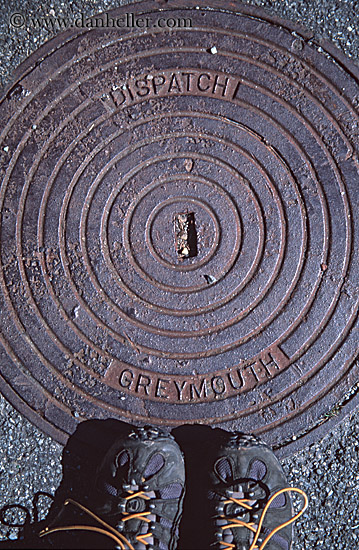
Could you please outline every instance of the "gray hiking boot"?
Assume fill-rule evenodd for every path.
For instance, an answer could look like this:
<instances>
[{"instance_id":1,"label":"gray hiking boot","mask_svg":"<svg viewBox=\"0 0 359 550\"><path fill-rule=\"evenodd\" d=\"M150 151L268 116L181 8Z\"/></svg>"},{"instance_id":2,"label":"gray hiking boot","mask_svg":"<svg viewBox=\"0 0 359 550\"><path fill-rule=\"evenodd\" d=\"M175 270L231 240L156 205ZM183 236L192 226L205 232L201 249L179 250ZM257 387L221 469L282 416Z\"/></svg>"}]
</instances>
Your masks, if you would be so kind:
<instances>
[{"instance_id":1,"label":"gray hiking boot","mask_svg":"<svg viewBox=\"0 0 359 550\"><path fill-rule=\"evenodd\" d=\"M96 508L97 514L116 529L125 544L130 543L135 550L176 550L179 524L182 513L182 508L185 489L185 472L183 456L179 447L172 437L156 428L146 427L135 429L127 438L116 441L107 454L99 470L96 486L98 492L102 497L102 506Z\"/></svg>"},{"instance_id":2,"label":"gray hiking boot","mask_svg":"<svg viewBox=\"0 0 359 550\"><path fill-rule=\"evenodd\" d=\"M176 550L185 489L185 472L183 456L179 447L172 436L158 429L147 426L143 428L136 428L127 436L118 438L106 454L98 470L93 489L85 505L71 498L66 499L55 519L39 533L40 538L45 537L55 548L117 548L123 550ZM89 488L94 481L89 478Z\"/></svg>"},{"instance_id":3,"label":"gray hiking boot","mask_svg":"<svg viewBox=\"0 0 359 550\"><path fill-rule=\"evenodd\" d=\"M209 493L210 504L212 508L215 527L215 541L212 546L224 550L231 549L244 550L289 550L292 546L292 529L293 513L288 485L282 469L272 450L257 438L237 432L230 435L228 439L219 449L210 475L211 479L211 489ZM301 494L301 490L291 489Z\"/></svg>"}]
</instances>

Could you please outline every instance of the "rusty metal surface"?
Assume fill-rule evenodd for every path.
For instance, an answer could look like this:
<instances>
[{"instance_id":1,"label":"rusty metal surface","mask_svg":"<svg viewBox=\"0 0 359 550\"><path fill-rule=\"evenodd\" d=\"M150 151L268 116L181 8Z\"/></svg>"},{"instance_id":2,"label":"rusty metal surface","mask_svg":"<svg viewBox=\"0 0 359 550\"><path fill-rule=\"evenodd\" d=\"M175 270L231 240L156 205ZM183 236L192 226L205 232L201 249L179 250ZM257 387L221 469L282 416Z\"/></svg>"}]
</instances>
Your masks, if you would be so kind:
<instances>
[{"instance_id":1,"label":"rusty metal surface","mask_svg":"<svg viewBox=\"0 0 359 550\"><path fill-rule=\"evenodd\" d=\"M25 415L62 442L82 419L114 417L137 423L148 422L173 426L194 421L261 434L267 441L289 452L322 432L325 415L339 403L358 380L358 260L359 98L358 69L329 46L317 47L303 31L267 18L258 10L234 3L205 2L200 10L197 2L146 2L109 13L111 18L129 12L151 17L192 18L191 28L111 29L72 30L55 38L25 62L1 103L1 248L0 252L1 390Z\"/></svg>"}]
</instances>

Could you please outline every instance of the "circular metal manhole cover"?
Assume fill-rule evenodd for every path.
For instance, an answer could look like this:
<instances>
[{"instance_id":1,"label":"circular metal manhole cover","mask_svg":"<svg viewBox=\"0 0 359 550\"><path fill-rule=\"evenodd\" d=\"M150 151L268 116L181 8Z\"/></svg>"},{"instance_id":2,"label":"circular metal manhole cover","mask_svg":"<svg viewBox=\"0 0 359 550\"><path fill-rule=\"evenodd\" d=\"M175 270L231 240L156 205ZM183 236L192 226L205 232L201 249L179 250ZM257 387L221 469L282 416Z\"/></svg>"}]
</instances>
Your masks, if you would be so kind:
<instances>
[{"instance_id":1,"label":"circular metal manhole cover","mask_svg":"<svg viewBox=\"0 0 359 550\"><path fill-rule=\"evenodd\" d=\"M209 1L200 9L194 1L129 5L103 17L107 22L122 17L149 18L150 27L73 29L55 38L25 62L1 104L1 356L2 390L17 407L49 433L63 442L82 419L116 417L124 420L169 425L196 422L259 433L278 448L295 449L309 439L357 380L358 240L359 165L358 160L358 69L327 45L321 50L306 35L241 4ZM160 27L159 18L175 21L172 29Z\"/></svg>"}]
</instances>

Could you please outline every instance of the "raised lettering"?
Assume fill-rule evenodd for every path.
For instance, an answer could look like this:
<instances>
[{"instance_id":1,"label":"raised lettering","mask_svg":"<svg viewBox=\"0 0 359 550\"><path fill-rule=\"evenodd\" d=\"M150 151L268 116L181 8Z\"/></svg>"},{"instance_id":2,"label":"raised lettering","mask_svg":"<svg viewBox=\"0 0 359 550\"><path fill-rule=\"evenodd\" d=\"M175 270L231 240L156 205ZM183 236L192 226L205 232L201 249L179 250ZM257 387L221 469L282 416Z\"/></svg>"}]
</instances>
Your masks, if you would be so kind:
<instances>
[{"instance_id":1,"label":"raised lettering","mask_svg":"<svg viewBox=\"0 0 359 550\"><path fill-rule=\"evenodd\" d=\"M240 371L237 368L237 370L233 372L229 372L227 375L229 381L232 388L237 390L244 386L244 382ZM239 380L237 381L234 377L234 372L236 376L236 378Z\"/></svg>"},{"instance_id":2,"label":"raised lettering","mask_svg":"<svg viewBox=\"0 0 359 550\"><path fill-rule=\"evenodd\" d=\"M232 95L232 100L235 100L237 97L238 92L241 85L241 82L238 82Z\"/></svg>"},{"instance_id":3,"label":"raised lettering","mask_svg":"<svg viewBox=\"0 0 359 550\"><path fill-rule=\"evenodd\" d=\"M171 381L167 379L163 379L159 378L157 382L155 396L161 398L167 399L169 398L168 394L162 392L166 392L168 388L167 386L170 382Z\"/></svg>"},{"instance_id":4,"label":"raised lettering","mask_svg":"<svg viewBox=\"0 0 359 550\"><path fill-rule=\"evenodd\" d=\"M222 96L223 98L226 94L227 89L229 81L229 79L230 78L226 77L224 83L220 83L219 81L220 77L219 75L216 75L213 88L212 93L215 94L217 90L217 88L222 88Z\"/></svg>"},{"instance_id":5,"label":"raised lettering","mask_svg":"<svg viewBox=\"0 0 359 550\"><path fill-rule=\"evenodd\" d=\"M134 100L134 95L128 83L126 87L126 88L129 94L132 101Z\"/></svg>"},{"instance_id":6,"label":"raised lettering","mask_svg":"<svg viewBox=\"0 0 359 550\"><path fill-rule=\"evenodd\" d=\"M245 388L246 390L252 388L256 386L258 382L258 380L254 374L251 364L243 369L243 376L245 383Z\"/></svg>"},{"instance_id":7,"label":"raised lettering","mask_svg":"<svg viewBox=\"0 0 359 550\"><path fill-rule=\"evenodd\" d=\"M166 80L164 76L162 75L156 75L158 76L154 76L152 80L153 92L154 90L155 95L158 95L159 90L162 88L165 83Z\"/></svg>"},{"instance_id":8,"label":"raised lettering","mask_svg":"<svg viewBox=\"0 0 359 550\"><path fill-rule=\"evenodd\" d=\"M202 74L198 76L197 86L199 90L199 91L204 92L208 91L210 88L210 83L207 83L207 86L202 87L201 82L203 78L207 78L210 82L211 77L207 74Z\"/></svg>"},{"instance_id":9,"label":"raised lettering","mask_svg":"<svg viewBox=\"0 0 359 550\"><path fill-rule=\"evenodd\" d=\"M213 390L216 395L220 395L224 393L226 390L226 386L224 380L221 376L215 376L217 377L213 377L211 381L211 386Z\"/></svg>"},{"instance_id":10,"label":"raised lettering","mask_svg":"<svg viewBox=\"0 0 359 550\"><path fill-rule=\"evenodd\" d=\"M149 386L150 386L152 382L150 378L147 376L140 374L138 378L138 379L135 390L138 393L140 393L140 388L143 388L146 395L149 395Z\"/></svg>"},{"instance_id":11,"label":"raised lettering","mask_svg":"<svg viewBox=\"0 0 359 550\"><path fill-rule=\"evenodd\" d=\"M288 366L290 362L288 358L284 352L277 346L276 346L269 350L269 353L264 354L262 361L273 376L276 372L277 371Z\"/></svg>"},{"instance_id":12,"label":"raised lettering","mask_svg":"<svg viewBox=\"0 0 359 550\"><path fill-rule=\"evenodd\" d=\"M161 374L149 373L134 366L122 362L112 361L104 377L104 382L119 390L126 390L140 397L161 400L167 400L172 403L199 402L212 401L219 397L233 396L250 391L274 377L277 373L291 364L290 360L278 346L273 345L254 358L251 362L242 360L235 366L206 375L200 374L196 377L188 375L162 374L167 378L162 378Z\"/></svg>"},{"instance_id":13,"label":"raised lettering","mask_svg":"<svg viewBox=\"0 0 359 550\"><path fill-rule=\"evenodd\" d=\"M180 83L176 74L174 73L171 78L168 91L169 92L175 91L180 93L182 91L181 88Z\"/></svg>"},{"instance_id":14,"label":"raised lettering","mask_svg":"<svg viewBox=\"0 0 359 550\"><path fill-rule=\"evenodd\" d=\"M186 385L187 385L187 381L183 381L181 385L181 387L175 379L174 383L176 387L178 393L178 397L179 401L183 401L183 391Z\"/></svg>"},{"instance_id":15,"label":"raised lettering","mask_svg":"<svg viewBox=\"0 0 359 550\"><path fill-rule=\"evenodd\" d=\"M190 73L186 73L182 72L182 76L186 77L186 90L187 92L191 91L192 79L193 76L195 76L194 73L188 72Z\"/></svg>"},{"instance_id":16,"label":"raised lettering","mask_svg":"<svg viewBox=\"0 0 359 550\"><path fill-rule=\"evenodd\" d=\"M207 386L206 381L204 378L199 389L196 387L195 383L191 383L190 386L190 391L191 399L201 398L202 396L207 397Z\"/></svg>"},{"instance_id":17,"label":"raised lettering","mask_svg":"<svg viewBox=\"0 0 359 550\"><path fill-rule=\"evenodd\" d=\"M112 91L110 95L111 95L114 102L116 106L117 107L121 106L126 101L126 97L122 90L118 89Z\"/></svg>"},{"instance_id":18,"label":"raised lettering","mask_svg":"<svg viewBox=\"0 0 359 550\"><path fill-rule=\"evenodd\" d=\"M268 374L263 364L260 360L257 360L251 367L251 369L257 381L260 382L264 381L268 379Z\"/></svg>"},{"instance_id":19,"label":"raised lettering","mask_svg":"<svg viewBox=\"0 0 359 550\"><path fill-rule=\"evenodd\" d=\"M132 371L128 369L125 369L121 374L119 378L119 385L123 388L130 389L134 378L134 375Z\"/></svg>"},{"instance_id":20,"label":"raised lettering","mask_svg":"<svg viewBox=\"0 0 359 550\"><path fill-rule=\"evenodd\" d=\"M137 89L136 91L138 96L140 97L144 97L148 95L150 93L150 89L148 85L147 84L147 78L142 79L136 80L135 85Z\"/></svg>"}]
</instances>

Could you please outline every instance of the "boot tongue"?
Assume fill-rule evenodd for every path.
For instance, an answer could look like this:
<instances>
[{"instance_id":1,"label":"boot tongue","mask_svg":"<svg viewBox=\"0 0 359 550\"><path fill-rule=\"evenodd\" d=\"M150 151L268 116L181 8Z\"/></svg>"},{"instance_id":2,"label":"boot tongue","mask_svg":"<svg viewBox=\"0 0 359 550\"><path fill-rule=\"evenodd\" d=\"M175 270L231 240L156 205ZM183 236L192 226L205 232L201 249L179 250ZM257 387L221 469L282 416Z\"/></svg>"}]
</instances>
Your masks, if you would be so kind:
<instances>
[{"instance_id":1,"label":"boot tongue","mask_svg":"<svg viewBox=\"0 0 359 550\"><path fill-rule=\"evenodd\" d=\"M138 497L134 497L136 498L130 499L126 502L126 512L131 514L133 513L137 513L142 512L145 510L146 506L145 502L142 498Z\"/></svg>"},{"instance_id":2,"label":"boot tongue","mask_svg":"<svg viewBox=\"0 0 359 550\"><path fill-rule=\"evenodd\" d=\"M228 518L236 518L248 524L251 518L250 511L239 505L231 502L230 504L225 505L224 510L224 515Z\"/></svg>"}]
</instances>

